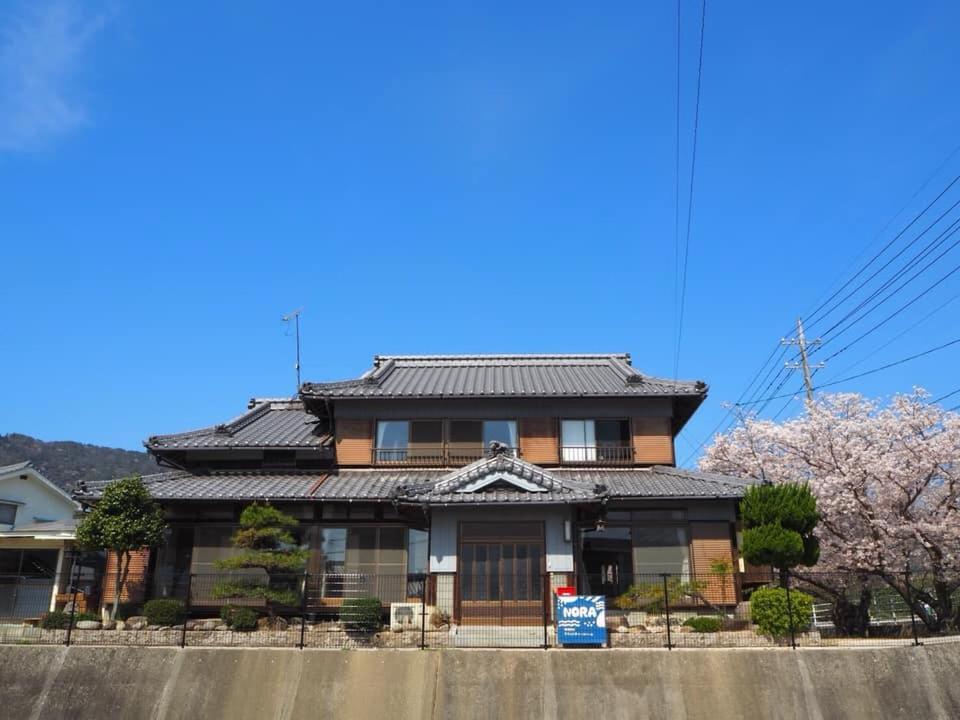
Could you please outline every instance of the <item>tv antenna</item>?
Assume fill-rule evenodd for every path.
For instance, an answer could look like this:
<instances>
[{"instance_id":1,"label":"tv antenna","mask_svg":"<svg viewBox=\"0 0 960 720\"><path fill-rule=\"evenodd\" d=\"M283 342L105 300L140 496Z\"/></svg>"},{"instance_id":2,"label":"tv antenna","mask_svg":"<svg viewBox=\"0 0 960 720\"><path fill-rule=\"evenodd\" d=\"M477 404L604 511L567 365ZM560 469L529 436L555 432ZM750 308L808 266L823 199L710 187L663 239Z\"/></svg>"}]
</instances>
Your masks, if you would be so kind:
<instances>
[{"instance_id":1,"label":"tv antenna","mask_svg":"<svg viewBox=\"0 0 960 720\"><path fill-rule=\"evenodd\" d=\"M283 322L288 323L292 320L295 324L296 346L296 361L295 366L296 376L296 393L299 393L299 389L301 385L300 339L300 335L299 318L303 310L303 306L281 317Z\"/></svg>"}]
</instances>

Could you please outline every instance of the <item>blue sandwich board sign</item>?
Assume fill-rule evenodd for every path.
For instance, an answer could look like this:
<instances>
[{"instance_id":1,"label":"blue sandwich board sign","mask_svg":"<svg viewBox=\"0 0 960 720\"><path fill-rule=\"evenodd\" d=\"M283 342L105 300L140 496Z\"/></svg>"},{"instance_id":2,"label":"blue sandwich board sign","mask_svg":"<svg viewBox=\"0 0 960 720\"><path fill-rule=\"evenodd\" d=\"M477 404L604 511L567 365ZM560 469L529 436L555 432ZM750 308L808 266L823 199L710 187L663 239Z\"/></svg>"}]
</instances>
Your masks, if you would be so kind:
<instances>
[{"instance_id":1,"label":"blue sandwich board sign","mask_svg":"<svg viewBox=\"0 0 960 720\"><path fill-rule=\"evenodd\" d=\"M608 639L605 619L605 596L573 596L557 596L557 641L563 645L604 645Z\"/></svg>"}]
</instances>

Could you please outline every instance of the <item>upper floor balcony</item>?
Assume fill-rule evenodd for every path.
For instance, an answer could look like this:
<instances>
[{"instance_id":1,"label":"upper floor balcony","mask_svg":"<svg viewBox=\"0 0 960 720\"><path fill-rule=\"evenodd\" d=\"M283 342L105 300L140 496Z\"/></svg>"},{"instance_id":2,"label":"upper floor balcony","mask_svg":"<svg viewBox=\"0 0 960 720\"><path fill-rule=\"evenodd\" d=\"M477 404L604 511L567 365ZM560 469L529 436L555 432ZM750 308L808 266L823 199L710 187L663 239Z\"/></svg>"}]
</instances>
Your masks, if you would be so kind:
<instances>
[{"instance_id":1,"label":"upper floor balcony","mask_svg":"<svg viewBox=\"0 0 960 720\"><path fill-rule=\"evenodd\" d=\"M337 464L345 466L419 467L460 467L491 456L491 443L497 443L514 456L541 466L621 466L673 464L672 438L667 417L597 418L533 417L523 416L517 419L469 420L456 418L438 419L375 419L357 418L341 419L336 422Z\"/></svg>"}]
</instances>

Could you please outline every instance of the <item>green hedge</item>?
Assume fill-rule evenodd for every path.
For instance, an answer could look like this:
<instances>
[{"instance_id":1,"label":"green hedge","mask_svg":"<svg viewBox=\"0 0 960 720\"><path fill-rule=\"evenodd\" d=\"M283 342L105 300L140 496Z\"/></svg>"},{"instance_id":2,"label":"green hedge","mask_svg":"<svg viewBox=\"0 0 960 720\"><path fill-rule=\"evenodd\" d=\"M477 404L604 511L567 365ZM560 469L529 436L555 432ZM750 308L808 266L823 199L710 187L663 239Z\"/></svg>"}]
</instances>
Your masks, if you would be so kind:
<instances>
[{"instance_id":1,"label":"green hedge","mask_svg":"<svg viewBox=\"0 0 960 720\"><path fill-rule=\"evenodd\" d=\"M256 629L258 617L257 613L251 608L233 605L226 605L221 608L220 615L222 621L233 630L251 630Z\"/></svg>"},{"instance_id":2,"label":"green hedge","mask_svg":"<svg viewBox=\"0 0 960 720\"><path fill-rule=\"evenodd\" d=\"M711 616L693 616L684 621L683 625L690 627L696 632L701 633L709 633L718 632L722 626L722 621L720 618Z\"/></svg>"},{"instance_id":3,"label":"green hedge","mask_svg":"<svg viewBox=\"0 0 960 720\"><path fill-rule=\"evenodd\" d=\"M759 588L753 592L750 599L751 615L752 620L758 627L760 633L776 638L783 638L791 633L791 613L787 611L792 607L792 626L794 633L806 630L811 625L813 598L809 595L799 591L791 591L788 605L787 591L779 586L771 588Z\"/></svg>"},{"instance_id":4,"label":"green hedge","mask_svg":"<svg viewBox=\"0 0 960 720\"><path fill-rule=\"evenodd\" d=\"M348 631L365 632L375 632L381 628L381 607L380 600L375 597L360 597L345 600L342 605L340 615L341 622Z\"/></svg>"},{"instance_id":5,"label":"green hedge","mask_svg":"<svg viewBox=\"0 0 960 720\"><path fill-rule=\"evenodd\" d=\"M47 614L41 619L41 628L46 629L66 629L70 622L70 612L55 611ZM101 619L96 614L88 612L83 612L74 614L74 626L77 622L84 621L98 621Z\"/></svg>"},{"instance_id":6,"label":"green hedge","mask_svg":"<svg viewBox=\"0 0 960 720\"><path fill-rule=\"evenodd\" d=\"M184 603L178 599L168 598L158 598L149 601L144 605L143 610L144 615L150 625L172 626L184 622L186 613Z\"/></svg>"}]
</instances>

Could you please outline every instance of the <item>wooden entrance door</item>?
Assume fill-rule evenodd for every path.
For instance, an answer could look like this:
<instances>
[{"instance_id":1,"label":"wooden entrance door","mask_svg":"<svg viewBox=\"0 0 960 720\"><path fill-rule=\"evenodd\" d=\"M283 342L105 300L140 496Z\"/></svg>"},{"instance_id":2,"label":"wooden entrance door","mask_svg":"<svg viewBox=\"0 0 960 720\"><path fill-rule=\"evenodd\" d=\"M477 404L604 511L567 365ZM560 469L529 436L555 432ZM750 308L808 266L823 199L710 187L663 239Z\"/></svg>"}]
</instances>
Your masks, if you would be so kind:
<instances>
[{"instance_id":1,"label":"wooden entrance door","mask_svg":"<svg viewBox=\"0 0 960 720\"><path fill-rule=\"evenodd\" d=\"M542 624L545 592L543 527L541 523L460 523L460 557L458 577L458 615L462 624L525 625Z\"/></svg>"}]
</instances>

